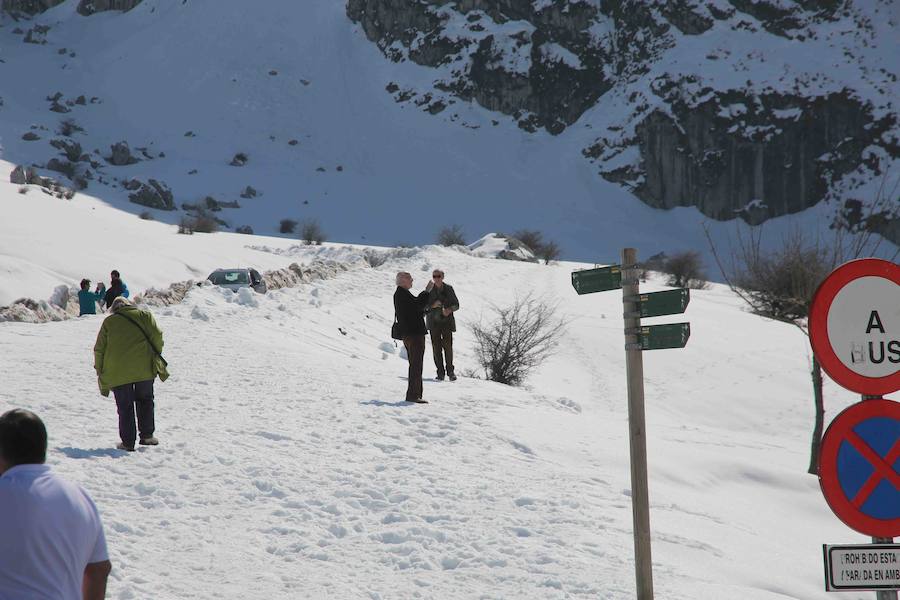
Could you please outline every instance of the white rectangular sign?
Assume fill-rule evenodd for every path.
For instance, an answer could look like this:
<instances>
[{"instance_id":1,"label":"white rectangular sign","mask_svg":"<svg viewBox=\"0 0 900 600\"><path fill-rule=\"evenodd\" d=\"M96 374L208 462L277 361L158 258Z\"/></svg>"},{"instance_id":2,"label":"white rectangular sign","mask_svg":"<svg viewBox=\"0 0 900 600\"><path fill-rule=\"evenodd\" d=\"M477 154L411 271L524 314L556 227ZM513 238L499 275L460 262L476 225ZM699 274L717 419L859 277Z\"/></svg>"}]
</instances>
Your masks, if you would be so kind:
<instances>
[{"instance_id":1,"label":"white rectangular sign","mask_svg":"<svg viewBox=\"0 0 900 600\"><path fill-rule=\"evenodd\" d=\"M869 544L867 545L823 545L825 564L826 591L865 590L900 590L900 544Z\"/></svg>"}]
</instances>

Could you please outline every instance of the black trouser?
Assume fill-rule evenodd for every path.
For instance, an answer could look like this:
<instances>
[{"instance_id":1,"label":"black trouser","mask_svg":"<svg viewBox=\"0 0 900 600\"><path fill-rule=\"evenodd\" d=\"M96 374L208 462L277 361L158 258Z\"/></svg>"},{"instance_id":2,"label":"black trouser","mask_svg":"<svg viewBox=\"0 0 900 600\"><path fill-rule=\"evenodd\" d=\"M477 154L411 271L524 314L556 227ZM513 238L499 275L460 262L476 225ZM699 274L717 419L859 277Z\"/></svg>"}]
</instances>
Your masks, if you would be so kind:
<instances>
[{"instance_id":1,"label":"black trouser","mask_svg":"<svg viewBox=\"0 0 900 600\"><path fill-rule=\"evenodd\" d=\"M116 400L119 419L119 433L121 441L127 446L133 447L136 441L135 412L137 415L137 427L140 432L140 439L152 437L155 430L154 417L154 394L153 387L154 379L119 386L111 388Z\"/></svg>"},{"instance_id":2,"label":"black trouser","mask_svg":"<svg viewBox=\"0 0 900 600\"><path fill-rule=\"evenodd\" d=\"M422 399L423 393L422 375L425 345L425 335L418 335L414 336L403 336L403 342L407 352L409 365L408 376L408 386L406 394L406 400Z\"/></svg>"},{"instance_id":3,"label":"black trouser","mask_svg":"<svg viewBox=\"0 0 900 600\"><path fill-rule=\"evenodd\" d=\"M435 328L431 330L431 341L434 361L437 371L437 375L442 378L445 374L445 361L446 363L446 373L450 375L454 375L453 354L453 345L452 332L450 328Z\"/></svg>"}]
</instances>

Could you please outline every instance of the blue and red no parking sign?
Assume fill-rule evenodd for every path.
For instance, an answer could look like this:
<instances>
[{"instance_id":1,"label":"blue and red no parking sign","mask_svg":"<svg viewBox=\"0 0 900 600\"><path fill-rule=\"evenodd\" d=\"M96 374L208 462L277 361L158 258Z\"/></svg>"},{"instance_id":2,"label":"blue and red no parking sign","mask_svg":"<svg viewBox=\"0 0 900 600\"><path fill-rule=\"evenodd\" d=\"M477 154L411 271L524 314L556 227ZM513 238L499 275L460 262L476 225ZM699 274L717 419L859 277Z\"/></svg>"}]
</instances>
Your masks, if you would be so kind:
<instances>
[{"instance_id":1,"label":"blue and red no parking sign","mask_svg":"<svg viewBox=\"0 0 900 600\"><path fill-rule=\"evenodd\" d=\"M890 538L900 536L900 403L889 400L879 399L858 403L841 412L833 421L824 435L820 451L819 470L820 485L827 502L835 514L848 526L861 533L875 537Z\"/></svg>"}]
</instances>

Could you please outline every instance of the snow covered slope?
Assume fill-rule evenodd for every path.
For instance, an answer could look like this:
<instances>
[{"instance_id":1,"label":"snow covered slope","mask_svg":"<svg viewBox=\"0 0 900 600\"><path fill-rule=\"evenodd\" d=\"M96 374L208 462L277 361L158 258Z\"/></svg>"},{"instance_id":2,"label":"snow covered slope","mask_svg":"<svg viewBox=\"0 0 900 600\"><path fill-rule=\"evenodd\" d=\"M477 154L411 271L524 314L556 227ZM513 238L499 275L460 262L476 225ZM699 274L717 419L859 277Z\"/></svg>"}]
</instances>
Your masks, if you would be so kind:
<instances>
[{"instance_id":1,"label":"snow covered slope","mask_svg":"<svg viewBox=\"0 0 900 600\"><path fill-rule=\"evenodd\" d=\"M84 17L76 14L76 0L69 0L31 20L16 22L7 14L0 25L0 158L11 165L39 165L41 173L70 181L54 168L89 186L84 192L133 214L146 210L158 220L176 224L185 214L184 206L228 206L213 214L232 228L250 226L256 234L277 235L281 219L318 219L330 240L388 245L429 243L441 226L460 223L471 241L488 232L535 228L559 243L565 256L587 260L613 260L622 246L637 246L645 257L663 251L707 248L699 224L704 218L693 207L666 211L649 208L618 185L601 179L581 151L597 137L591 129L571 127L559 136L521 131L513 121L463 101L435 117L411 103L398 104L386 88L393 80L418 89L433 85L434 73L415 64L390 64L346 16L344 3L331 0L273 0L257 10L238 0L144 1L128 13L106 12ZM173 192L171 212L132 204L128 197L153 178ZM810 231L826 228L832 215L815 209L796 221ZM734 232L733 223L713 227L720 240ZM134 164L123 152L112 153L112 145L127 141ZM247 157L245 166L230 166L238 153ZM778 222L772 226L774 239L788 227ZM248 185L260 193L245 194Z\"/></svg>"},{"instance_id":2,"label":"snow covered slope","mask_svg":"<svg viewBox=\"0 0 900 600\"><path fill-rule=\"evenodd\" d=\"M576 297L569 274L582 263L539 265L473 257L466 252L436 247L385 250L385 264L367 267L357 248L265 244L254 250L239 242L253 238L228 234L177 236L173 227L140 220L79 194L69 202L32 191L4 194L6 221L32 222L51 211L65 216L10 242L10 228L2 229L0 255L32 258L36 267L16 273L15 284L32 290L59 276L104 275L113 264L135 284L158 286L216 264L221 255L266 266L331 257L353 262L353 269L331 279L255 296L196 287L180 305L153 309L164 331L172 379L157 386L157 433L162 445L129 454L117 451L115 405L97 393L90 352L103 315L46 324L0 323L0 412L21 405L44 417L50 433L50 465L88 488L102 510L114 566L108 598L250 598L347 599L594 598L625 600L634 594L621 297L615 292ZM687 349L645 353L654 570L657 597L672 600L712 598L823 600L821 544L865 542L831 515L807 466L812 413L808 343L796 328L750 316L728 290L715 286L695 293L685 316L693 326ZM556 303L569 324L558 351L518 390L465 375L456 383L425 381L426 406L402 403L407 363L389 336L394 272L410 270L419 290L434 267L443 268L461 299L455 361L462 374L477 371L471 325L527 292ZM832 416L856 398L826 381L826 408ZM103 253L104 235L115 248Z\"/></svg>"}]
</instances>

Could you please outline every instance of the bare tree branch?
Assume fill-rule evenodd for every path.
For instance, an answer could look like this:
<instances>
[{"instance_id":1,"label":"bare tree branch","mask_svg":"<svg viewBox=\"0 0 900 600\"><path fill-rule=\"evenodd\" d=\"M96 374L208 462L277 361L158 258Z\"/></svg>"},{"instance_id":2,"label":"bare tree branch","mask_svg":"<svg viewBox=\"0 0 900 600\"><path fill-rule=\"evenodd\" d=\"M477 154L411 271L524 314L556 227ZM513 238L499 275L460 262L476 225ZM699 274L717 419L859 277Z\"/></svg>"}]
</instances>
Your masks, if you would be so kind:
<instances>
[{"instance_id":1,"label":"bare tree branch","mask_svg":"<svg viewBox=\"0 0 900 600\"><path fill-rule=\"evenodd\" d=\"M493 310L497 318L490 324L476 324L472 329L476 342L476 355L488 379L510 385L520 385L531 371L552 353L556 347L565 327L565 322L555 316L556 306L538 300L529 294L522 298L517 298L512 305L504 308L494 306Z\"/></svg>"}]
</instances>

